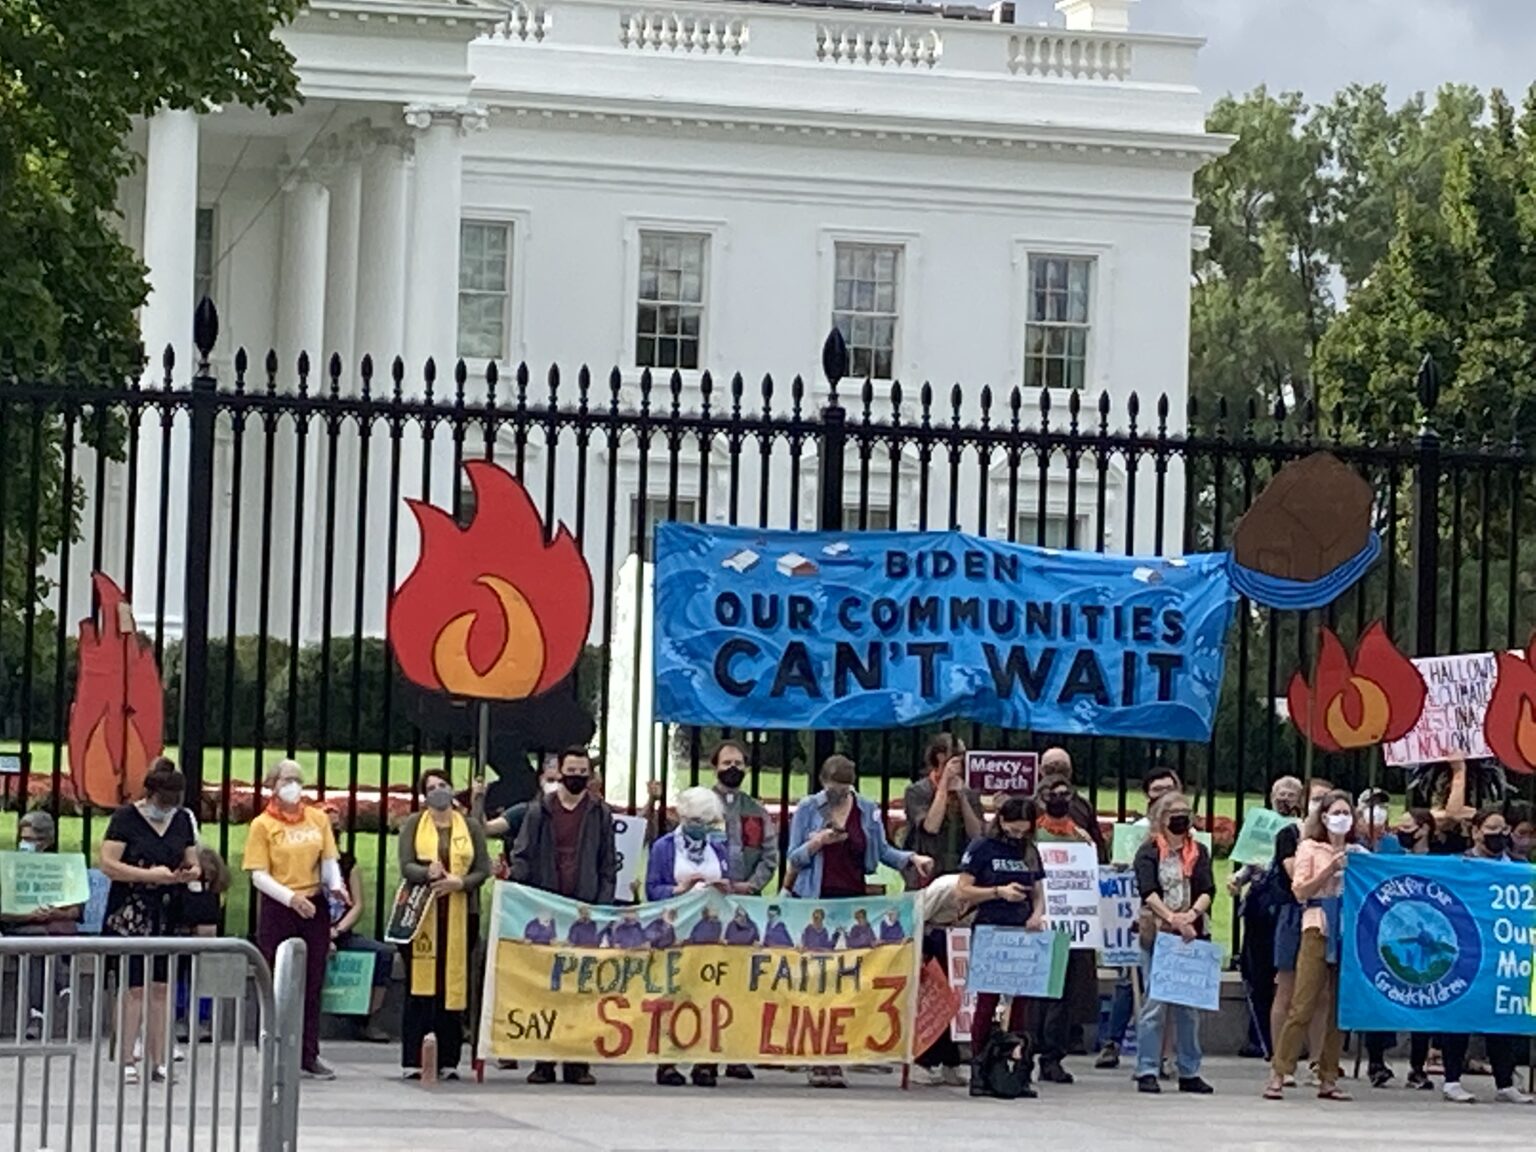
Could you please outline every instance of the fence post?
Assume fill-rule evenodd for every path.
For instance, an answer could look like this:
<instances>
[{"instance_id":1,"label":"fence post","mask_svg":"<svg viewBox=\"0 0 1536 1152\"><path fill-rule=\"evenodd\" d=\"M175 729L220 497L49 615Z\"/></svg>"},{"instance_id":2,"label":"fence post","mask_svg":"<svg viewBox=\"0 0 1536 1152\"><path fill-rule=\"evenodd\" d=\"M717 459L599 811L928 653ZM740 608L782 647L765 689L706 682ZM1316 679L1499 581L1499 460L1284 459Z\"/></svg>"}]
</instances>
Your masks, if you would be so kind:
<instances>
[{"instance_id":1,"label":"fence post","mask_svg":"<svg viewBox=\"0 0 1536 1152\"><path fill-rule=\"evenodd\" d=\"M270 1080L263 1086L266 1093L262 1123L262 1152L293 1152L297 1145L302 1040L307 963L307 946L302 939L288 939L277 948L273 973L274 999L274 1019L268 1028L263 1047L264 1056L270 1055Z\"/></svg>"},{"instance_id":2,"label":"fence post","mask_svg":"<svg viewBox=\"0 0 1536 1152\"><path fill-rule=\"evenodd\" d=\"M837 532L843 529L843 501L846 436L846 410L841 406L837 393L838 384L848 373L849 353L842 333L834 326L827 337L822 350L822 367L830 389L827 405L822 409L818 448L818 531ZM814 791L821 765L835 751L835 732L819 729L813 733L813 762L810 769L811 786Z\"/></svg>"},{"instance_id":3,"label":"fence post","mask_svg":"<svg viewBox=\"0 0 1536 1152\"><path fill-rule=\"evenodd\" d=\"M178 759L186 780L189 807L201 816L205 733L208 635L211 559L211 535L217 383L210 370L209 357L218 335L218 314L212 300L205 296L198 304L194 318L194 342L200 355L190 394L190 428L187 482L187 521L184 545L184 601Z\"/></svg>"},{"instance_id":4,"label":"fence post","mask_svg":"<svg viewBox=\"0 0 1536 1152\"><path fill-rule=\"evenodd\" d=\"M1417 378L1418 397L1421 405L1421 421L1417 436L1416 473L1414 489L1414 531L1413 560L1414 568L1415 654L1421 657L1437 653L1438 561L1440 534L1438 515L1441 466L1440 439L1432 423L1440 384L1438 367L1427 353L1421 363Z\"/></svg>"}]
</instances>

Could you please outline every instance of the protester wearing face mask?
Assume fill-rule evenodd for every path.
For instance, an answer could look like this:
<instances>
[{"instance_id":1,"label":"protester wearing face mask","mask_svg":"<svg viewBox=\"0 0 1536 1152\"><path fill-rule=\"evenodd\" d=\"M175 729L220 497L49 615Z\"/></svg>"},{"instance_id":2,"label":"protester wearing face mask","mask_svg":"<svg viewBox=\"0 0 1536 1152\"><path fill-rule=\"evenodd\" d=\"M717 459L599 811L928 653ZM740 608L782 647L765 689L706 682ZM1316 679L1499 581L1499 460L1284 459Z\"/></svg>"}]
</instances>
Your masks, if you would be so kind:
<instances>
[{"instance_id":1,"label":"protester wearing face mask","mask_svg":"<svg viewBox=\"0 0 1536 1152\"><path fill-rule=\"evenodd\" d=\"M1428 808L1411 808L1403 813L1377 844L1376 851L1383 854L1428 854L1435 820ZM1386 1088L1396 1074L1386 1062L1386 1052L1397 1044L1396 1033L1366 1033L1365 1044L1368 1057L1368 1078L1374 1088ZM1429 1048L1430 1034L1416 1032L1410 1034L1410 1070L1406 1083L1410 1089L1433 1090L1434 1086L1425 1071Z\"/></svg>"},{"instance_id":2,"label":"protester wearing face mask","mask_svg":"<svg viewBox=\"0 0 1536 1152\"><path fill-rule=\"evenodd\" d=\"M1356 810L1358 843L1368 851L1392 854L1397 847L1396 838L1391 832L1390 819L1390 795L1384 790L1377 788L1369 788L1359 794Z\"/></svg>"},{"instance_id":3,"label":"protester wearing face mask","mask_svg":"<svg viewBox=\"0 0 1536 1152\"><path fill-rule=\"evenodd\" d=\"M1274 858L1271 866L1273 887L1272 897L1276 904L1274 965L1276 972L1273 1003L1270 1014L1272 1045L1277 1042L1289 1012L1295 985L1296 966L1302 937L1302 906L1294 897L1292 880L1297 852L1302 836L1302 820L1319 810L1324 797L1332 791L1331 782L1315 777L1310 784L1307 811L1299 814L1298 823L1281 829L1276 837ZM1323 1037L1321 1021L1315 1020L1308 1034L1308 1051L1315 1054L1321 1050ZM1289 1076L1285 1087L1295 1087L1294 1079Z\"/></svg>"},{"instance_id":4,"label":"protester wearing face mask","mask_svg":"<svg viewBox=\"0 0 1536 1152\"><path fill-rule=\"evenodd\" d=\"M592 788L593 769L587 749L574 746L559 755L559 786L529 807L510 857L511 879L586 904L613 905L618 868L612 810ZM589 1086L596 1083L586 1063L566 1063L561 1071L566 1084ZM531 1084L553 1084L556 1073L554 1062L539 1062L527 1078Z\"/></svg>"},{"instance_id":5,"label":"protester wearing face mask","mask_svg":"<svg viewBox=\"0 0 1536 1152\"><path fill-rule=\"evenodd\" d=\"M1039 931L1044 929L1044 873L1039 853L1034 843L1034 806L1028 801L1015 797L1005 800L997 812L991 835L973 840L961 860L955 894L962 906L975 907L973 925L990 925ZM983 1078L978 1072L979 1059L993 1031L1000 998L996 993L978 993L973 1017L972 1044L973 1062L969 1093L973 1096L989 1095ZM1031 1002L1016 996L1010 1002L1008 1031L1027 1035ZM1022 1096L1032 1099L1038 1094L1027 1085Z\"/></svg>"},{"instance_id":6,"label":"protester wearing face mask","mask_svg":"<svg viewBox=\"0 0 1536 1152\"><path fill-rule=\"evenodd\" d=\"M489 876L491 865L481 824L455 810L453 784L445 771L435 768L423 771L419 784L425 809L412 814L402 824L398 844L401 877L409 883L430 885L435 899L410 948L402 950L406 961L406 994L402 1016L402 1067L407 1080L421 1078L422 1043L427 1034L436 1035L438 1072L439 1079L456 1079L464 1043L464 1016L468 1009L471 966L478 930L478 891Z\"/></svg>"},{"instance_id":7,"label":"protester wearing face mask","mask_svg":"<svg viewBox=\"0 0 1536 1152\"><path fill-rule=\"evenodd\" d=\"M651 848L645 880L646 900L653 902L663 901L700 889L713 888L724 893L731 890L729 855L723 836L724 807L716 791L702 787L692 787L679 794L676 807L679 822L677 828L660 837ZM712 1064L696 1064L690 1074L695 1086L715 1087L719 1068ZM688 1082L673 1064L658 1066L656 1077L659 1086L681 1087Z\"/></svg>"},{"instance_id":8,"label":"protester wearing face mask","mask_svg":"<svg viewBox=\"0 0 1536 1152\"><path fill-rule=\"evenodd\" d=\"M265 809L250 824L242 863L258 893L258 944L271 965L282 942L295 937L306 943L306 978L301 1068L307 1077L333 1080L335 1072L319 1058L320 995L331 945L328 895L334 907L346 908L349 898L339 865L339 854L326 811L304 801L301 766L293 760L278 761L264 780L271 797Z\"/></svg>"},{"instance_id":9,"label":"protester wearing face mask","mask_svg":"<svg viewBox=\"0 0 1536 1152\"><path fill-rule=\"evenodd\" d=\"M985 833L985 822L981 800L966 784L964 765L966 751L964 745L950 733L942 733L930 742L925 753L921 776L906 788L903 809L906 825L906 847L934 858L934 874L940 876L955 873L967 846Z\"/></svg>"},{"instance_id":10,"label":"protester wearing face mask","mask_svg":"<svg viewBox=\"0 0 1536 1152\"><path fill-rule=\"evenodd\" d=\"M902 872L912 867L924 878L932 872L932 859L896 848L887 841L882 813L872 801L855 794L856 769L852 760L836 754L825 761L820 774L822 790L802 801L797 807L789 830L789 863L795 871L793 891L798 897L815 900L861 898L868 893L868 879L882 865ZM814 1065L809 1074L811 1087L836 1088L845 1086L840 1067Z\"/></svg>"},{"instance_id":11,"label":"protester wearing face mask","mask_svg":"<svg viewBox=\"0 0 1536 1152\"><path fill-rule=\"evenodd\" d=\"M1491 1033L1484 1036L1488 1059L1492 1067L1496 1100L1501 1103L1525 1105L1536 1104L1536 1098L1523 1093L1513 1082L1519 1054L1525 1046L1525 1037ZM1472 847L1465 855L1467 859L1485 862L1509 860L1509 828L1501 809L1485 808L1473 817L1470 826ZM1450 1103L1473 1104L1477 1100L1462 1084L1471 1036L1466 1034L1440 1036L1440 1043L1444 1069L1443 1096ZM1509 869L1517 878L1520 874L1516 869Z\"/></svg>"},{"instance_id":12,"label":"protester wearing face mask","mask_svg":"<svg viewBox=\"0 0 1536 1152\"><path fill-rule=\"evenodd\" d=\"M1098 981L1096 955L1093 951L1079 949L1069 953L1062 995L1054 999L1037 1001L1035 1009L1034 1035L1039 1064L1039 1079L1043 1082L1071 1084L1075 1078L1062 1064L1074 1044L1074 1031L1082 1024L1098 1018ZM1034 831L1037 843L1064 842L1094 846L1095 842L1075 817L1078 798L1070 777L1062 775L1047 775L1038 783L1037 796L1042 808Z\"/></svg>"},{"instance_id":13,"label":"protester wearing face mask","mask_svg":"<svg viewBox=\"0 0 1536 1152\"><path fill-rule=\"evenodd\" d=\"M26 913L0 913L0 934L15 936L71 936L76 934L82 909L81 905L45 906ZM40 1038L44 1004L50 993L55 997L67 996L70 991L70 962L68 956L58 956L54 963L52 989L48 985L42 960L33 960L28 967L27 997L29 1013L26 1035L30 1039ZM24 813L18 820L17 850L26 853L51 853L56 848L56 825L49 812L37 810Z\"/></svg>"},{"instance_id":14,"label":"protester wearing face mask","mask_svg":"<svg viewBox=\"0 0 1536 1152\"><path fill-rule=\"evenodd\" d=\"M1348 793L1334 790L1322 798L1321 806L1308 817L1294 863L1293 893L1304 906L1302 942L1298 954L1294 989L1289 1013L1277 1040L1272 1073L1263 1093L1266 1099L1282 1099L1286 1078L1294 1073L1302 1045L1314 1017L1322 1016L1324 1033L1318 1055L1318 1099L1343 1102L1352 1098L1337 1085L1343 1038L1336 1021L1341 906L1344 868L1348 849L1355 839L1355 811Z\"/></svg>"},{"instance_id":15,"label":"protester wearing face mask","mask_svg":"<svg viewBox=\"0 0 1536 1152\"><path fill-rule=\"evenodd\" d=\"M481 777L471 784L471 815L481 823L487 840L500 839L503 843L503 855L508 857L529 808L536 800L523 801L510 806L499 814L488 819L484 807L486 791L485 779ZM559 787L559 756L549 755L543 758L538 777L539 795L547 795Z\"/></svg>"}]
</instances>

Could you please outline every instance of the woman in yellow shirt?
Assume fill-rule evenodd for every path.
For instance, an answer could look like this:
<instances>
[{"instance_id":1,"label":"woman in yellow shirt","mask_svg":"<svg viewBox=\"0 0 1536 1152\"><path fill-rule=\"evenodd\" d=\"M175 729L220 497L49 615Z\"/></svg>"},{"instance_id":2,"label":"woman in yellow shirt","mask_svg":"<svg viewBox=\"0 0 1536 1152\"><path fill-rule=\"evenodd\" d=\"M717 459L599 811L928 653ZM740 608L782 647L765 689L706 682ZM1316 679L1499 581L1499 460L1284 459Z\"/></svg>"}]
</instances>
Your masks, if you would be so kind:
<instances>
[{"instance_id":1,"label":"woman in yellow shirt","mask_svg":"<svg viewBox=\"0 0 1536 1152\"><path fill-rule=\"evenodd\" d=\"M291 760L280 761L270 770L264 784L272 796L266 808L250 825L242 863L258 893L258 945L271 964L282 942L296 937L306 943L306 979L301 1067L310 1078L334 1079L334 1071L319 1059L318 1029L321 993L330 949L331 907L345 908L349 901L339 867L338 852L327 814L321 808L307 805L302 792L302 766Z\"/></svg>"}]
</instances>

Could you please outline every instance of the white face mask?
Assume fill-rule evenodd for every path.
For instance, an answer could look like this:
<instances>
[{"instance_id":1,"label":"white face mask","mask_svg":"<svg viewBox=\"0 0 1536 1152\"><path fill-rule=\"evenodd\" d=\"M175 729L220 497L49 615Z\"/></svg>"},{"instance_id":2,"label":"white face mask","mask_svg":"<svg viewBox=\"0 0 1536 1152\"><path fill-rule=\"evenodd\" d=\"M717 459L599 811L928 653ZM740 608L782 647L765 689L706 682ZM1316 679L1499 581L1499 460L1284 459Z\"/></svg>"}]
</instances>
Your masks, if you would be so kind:
<instances>
[{"instance_id":1,"label":"white face mask","mask_svg":"<svg viewBox=\"0 0 1536 1152\"><path fill-rule=\"evenodd\" d=\"M1351 815L1342 813L1335 813L1325 816L1325 825L1328 831L1336 835L1347 834L1353 826L1354 821Z\"/></svg>"},{"instance_id":2,"label":"white face mask","mask_svg":"<svg viewBox=\"0 0 1536 1152\"><path fill-rule=\"evenodd\" d=\"M1384 806L1377 805L1370 808L1368 818L1372 827L1383 828L1386 826L1388 819L1388 809Z\"/></svg>"},{"instance_id":3,"label":"white face mask","mask_svg":"<svg viewBox=\"0 0 1536 1152\"><path fill-rule=\"evenodd\" d=\"M40 850L37 842L29 840L24 841L19 841L17 847L20 852L29 853L34 853Z\"/></svg>"},{"instance_id":4,"label":"white face mask","mask_svg":"<svg viewBox=\"0 0 1536 1152\"><path fill-rule=\"evenodd\" d=\"M290 806L298 803L302 796L302 786L298 781L288 780L281 783L276 790L276 795L282 803Z\"/></svg>"},{"instance_id":5,"label":"white face mask","mask_svg":"<svg viewBox=\"0 0 1536 1152\"><path fill-rule=\"evenodd\" d=\"M559 780L544 780L541 785L542 790L544 794L551 794L558 790L560 786Z\"/></svg>"}]
</instances>

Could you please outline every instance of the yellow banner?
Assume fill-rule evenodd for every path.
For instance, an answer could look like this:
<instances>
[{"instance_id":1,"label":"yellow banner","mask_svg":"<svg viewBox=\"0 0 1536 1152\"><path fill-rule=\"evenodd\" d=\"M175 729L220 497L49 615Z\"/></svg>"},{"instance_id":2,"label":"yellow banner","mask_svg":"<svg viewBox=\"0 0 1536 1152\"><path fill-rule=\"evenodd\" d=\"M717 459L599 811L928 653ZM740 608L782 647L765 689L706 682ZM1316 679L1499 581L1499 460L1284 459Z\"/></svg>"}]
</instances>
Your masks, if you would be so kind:
<instances>
[{"instance_id":1,"label":"yellow banner","mask_svg":"<svg viewBox=\"0 0 1536 1152\"><path fill-rule=\"evenodd\" d=\"M831 901L770 900L709 892L631 909L587 908L516 885L500 884L495 895L481 1028L481 1052L493 1058L645 1063L897 1063L911 1061L920 959L918 905L911 897Z\"/></svg>"}]
</instances>

